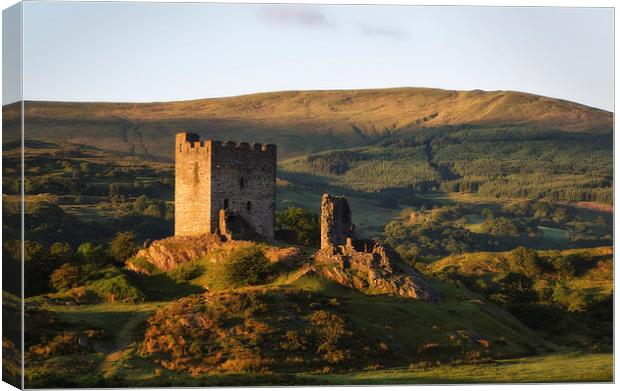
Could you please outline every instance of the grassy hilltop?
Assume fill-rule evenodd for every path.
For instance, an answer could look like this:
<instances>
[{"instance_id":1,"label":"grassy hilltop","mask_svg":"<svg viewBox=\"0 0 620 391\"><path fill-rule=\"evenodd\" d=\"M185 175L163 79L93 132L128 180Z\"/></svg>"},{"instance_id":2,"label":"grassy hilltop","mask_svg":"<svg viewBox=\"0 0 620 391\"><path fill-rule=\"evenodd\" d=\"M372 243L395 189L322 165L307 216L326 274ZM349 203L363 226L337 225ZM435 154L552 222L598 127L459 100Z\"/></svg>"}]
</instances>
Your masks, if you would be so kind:
<instances>
[{"instance_id":1,"label":"grassy hilltop","mask_svg":"<svg viewBox=\"0 0 620 391\"><path fill-rule=\"evenodd\" d=\"M464 125L478 127L509 125L529 128L591 133L610 132L612 127L612 113L567 101L512 91L457 91L423 88L399 88L393 89L326 91L298 91L263 93L235 97L159 103L120 103L26 102L25 109L27 138L58 139L118 151L135 153L162 159L172 159L172 136L179 131L199 132L204 138L226 139L278 143L280 159L323 150L356 147L373 144L385 137L401 136L414 133L421 129L449 127ZM19 116L18 105L4 106L5 126L16 128Z\"/></svg>"}]
</instances>

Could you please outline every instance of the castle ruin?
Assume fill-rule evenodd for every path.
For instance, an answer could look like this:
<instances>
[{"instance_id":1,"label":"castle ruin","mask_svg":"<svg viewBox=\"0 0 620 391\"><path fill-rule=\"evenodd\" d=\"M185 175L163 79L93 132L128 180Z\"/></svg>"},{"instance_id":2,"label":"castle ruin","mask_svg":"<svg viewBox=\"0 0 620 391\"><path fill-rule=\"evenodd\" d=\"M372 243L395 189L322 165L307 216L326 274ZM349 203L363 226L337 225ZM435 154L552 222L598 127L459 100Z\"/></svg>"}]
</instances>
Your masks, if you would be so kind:
<instances>
[{"instance_id":1,"label":"castle ruin","mask_svg":"<svg viewBox=\"0 0 620 391\"><path fill-rule=\"evenodd\" d=\"M276 145L269 144L222 142L210 140L200 141L199 135L191 133L180 133L176 135L175 152L175 236L182 236L209 233L218 233L230 239L235 233L246 234L248 230L266 239L273 239L275 219L276 165Z\"/></svg>"},{"instance_id":2,"label":"castle ruin","mask_svg":"<svg viewBox=\"0 0 620 391\"><path fill-rule=\"evenodd\" d=\"M321 247L314 256L315 264L311 268L321 275L346 286L402 296L429 302L440 302L440 297L424 280L414 269L403 263L398 254L386 246L369 240L355 239L355 227L352 221L352 214L346 198L324 194L321 203Z\"/></svg>"},{"instance_id":3,"label":"castle ruin","mask_svg":"<svg viewBox=\"0 0 620 391\"><path fill-rule=\"evenodd\" d=\"M321 248L332 246L336 247L340 245L345 245L350 242L355 238L354 231L354 226L352 222L351 211L347 201L344 197L332 196L328 194L324 194L321 203Z\"/></svg>"}]
</instances>

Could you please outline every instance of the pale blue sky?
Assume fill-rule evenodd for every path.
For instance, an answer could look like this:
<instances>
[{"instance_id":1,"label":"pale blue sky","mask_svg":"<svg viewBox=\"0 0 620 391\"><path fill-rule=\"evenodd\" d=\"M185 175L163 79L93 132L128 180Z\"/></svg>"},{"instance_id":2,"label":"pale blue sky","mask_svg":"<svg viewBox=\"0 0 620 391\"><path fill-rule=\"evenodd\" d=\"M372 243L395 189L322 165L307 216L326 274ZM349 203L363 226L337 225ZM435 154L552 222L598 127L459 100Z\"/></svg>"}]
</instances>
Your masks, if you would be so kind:
<instances>
[{"instance_id":1,"label":"pale blue sky","mask_svg":"<svg viewBox=\"0 0 620 391\"><path fill-rule=\"evenodd\" d=\"M26 2L24 6L24 98L34 100L104 101L163 101L225 96L276 90L373 88L404 86L421 86L451 89L517 90L566 99L613 111L613 10L609 8L515 8L481 7L242 5L232 4L92 3Z\"/></svg>"}]
</instances>

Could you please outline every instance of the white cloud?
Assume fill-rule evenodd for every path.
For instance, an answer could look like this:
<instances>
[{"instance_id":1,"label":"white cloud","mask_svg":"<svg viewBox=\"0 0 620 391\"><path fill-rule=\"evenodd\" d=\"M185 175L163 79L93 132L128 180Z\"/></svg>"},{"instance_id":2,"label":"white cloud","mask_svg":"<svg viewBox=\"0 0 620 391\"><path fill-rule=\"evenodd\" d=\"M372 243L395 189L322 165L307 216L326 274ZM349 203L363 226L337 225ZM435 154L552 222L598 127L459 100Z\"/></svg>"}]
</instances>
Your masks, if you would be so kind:
<instances>
[{"instance_id":1,"label":"white cloud","mask_svg":"<svg viewBox=\"0 0 620 391\"><path fill-rule=\"evenodd\" d=\"M333 25L322 12L315 8L307 6L281 5L275 5L273 6L264 6L259 12L258 17L263 20L269 23L281 25L288 25L308 27L328 27Z\"/></svg>"},{"instance_id":2,"label":"white cloud","mask_svg":"<svg viewBox=\"0 0 620 391\"><path fill-rule=\"evenodd\" d=\"M381 27L365 24L359 24L359 30L363 33L367 35L381 36L390 38L399 39L403 39L410 38L411 34L405 31L393 28L389 28Z\"/></svg>"}]
</instances>

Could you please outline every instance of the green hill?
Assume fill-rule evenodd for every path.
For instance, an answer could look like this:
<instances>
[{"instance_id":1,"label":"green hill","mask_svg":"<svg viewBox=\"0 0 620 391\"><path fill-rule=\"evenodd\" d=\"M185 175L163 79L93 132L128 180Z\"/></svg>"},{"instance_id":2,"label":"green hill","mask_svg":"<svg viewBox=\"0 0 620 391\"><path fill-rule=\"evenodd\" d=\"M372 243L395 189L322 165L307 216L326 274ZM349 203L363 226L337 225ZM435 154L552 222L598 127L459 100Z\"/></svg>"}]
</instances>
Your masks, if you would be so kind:
<instances>
[{"instance_id":1,"label":"green hill","mask_svg":"<svg viewBox=\"0 0 620 391\"><path fill-rule=\"evenodd\" d=\"M613 310L613 247L603 247L557 251L532 251L521 247L509 252L488 252L457 254L449 256L426 266L426 272L447 282L463 286L486 297L505 308L544 338L564 346L572 346L595 351L608 351L612 350Z\"/></svg>"},{"instance_id":2,"label":"green hill","mask_svg":"<svg viewBox=\"0 0 620 391\"><path fill-rule=\"evenodd\" d=\"M237 269L242 248L253 248L266 257L278 248L241 242L231 243L231 252L214 251L203 258L178 265L173 270L138 273L117 266L99 270L83 260L72 264L81 279L75 286L27 299L26 383L32 387L69 386L109 386L190 385L197 381L217 381L220 375L237 375L229 384L243 384L258 375L277 375L289 378L266 378L260 383L285 384L294 379L300 383L314 383L303 374L346 374L353 371L408 367L412 369L471 363L490 363L498 360L562 351L558 347L539 338L506 310L466 290L436 281L429 281L441 297L441 303L429 303L393 295L381 295L346 287L313 273L299 273L308 261L302 252L295 256L270 257L261 270ZM245 258L244 263L256 263L255 252L251 258ZM57 376L60 368L68 376Z\"/></svg>"},{"instance_id":3,"label":"green hill","mask_svg":"<svg viewBox=\"0 0 620 391\"><path fill-rule=\"evenodd\" d=\"M552 129L570 132L611 132L613 117L612 113L567 101L513 91L457 91L423 88L399 88L395 89L325 91L293 91L256 94L235 97L159 103L93 103L28 101L25 105L25 118L27 137L46 140L62 140L125 152L131 152L161 159L171 159L173 150L171 143L173 134L180 131L198 132L205 138L241 140L278 143L280 159L323 150L356 147L373 144L385 137L404 136L425 128L440 128L466 125L477 127L508 125L540 129ZM18 105L4 106L5 128L15 132L19 123Z\"/></svg>"},{"instance_id":4,"label":"green hill","mask_svg":"<svg viewBox=\"0 0 620 391\"><path fill-rule=\"evenodd\" d=\"M604 381L609 379L611 364L608 349L596 349L597 354L551 343L537 335L501 306L465 288L435 280L428 281L441 297L441 303L428 303L392 295L380 295L342 286L314 273L298 273L305 262L303 251L292 257L270 257L265 274L256 270L243 273L246 277L254 273L261 278L241 282L239 273L230 274L236 261L225 253L217 251L206 257L180 265L166 272L154 269L146 274L112 266L100 273L82 262L74 264L84 273L85 285L26 299L27 349L27 364L26 383L32 387L190 386L259 384L270 385L299 384L345 384L365 381L380 382L438 383L484 381L527 381L531 382L579 380ZM561 373L542 369L576 359L586 366ZM234 255L236 246L251 246L267 254L278 248L244 242L230 243ZM609 266L610 249L597 249L576 254L606 257L604 261ZM120 294L132 291L142 291L139 301ZM214 281L231 281L225 286L215 286ZM604 338L609 338L611 331L605 329ZM125 283L113 286L121 277ZM590 335L598 341L601 335Z\"/></svg>"}]
</instances>

